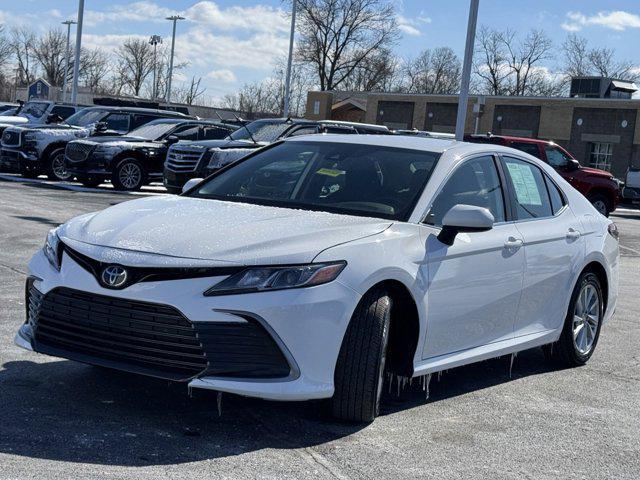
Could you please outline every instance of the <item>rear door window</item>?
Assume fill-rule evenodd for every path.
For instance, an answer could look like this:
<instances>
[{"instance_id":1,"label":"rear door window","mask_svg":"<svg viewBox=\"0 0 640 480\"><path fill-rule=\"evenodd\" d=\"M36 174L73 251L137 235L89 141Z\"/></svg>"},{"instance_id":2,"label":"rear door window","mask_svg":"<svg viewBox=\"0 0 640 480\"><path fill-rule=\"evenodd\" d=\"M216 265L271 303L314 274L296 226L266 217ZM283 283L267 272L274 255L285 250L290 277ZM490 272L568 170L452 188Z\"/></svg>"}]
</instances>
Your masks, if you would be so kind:
<instances>
[{"instance_id":1,"label":"rear door window","mask_svg":"<svg viewBox=\"0 0 640 480\"><path fill-rule=\"evenodd\" d=\"M511 183L516 210L517 219L522 220L537 218L549 217L553 215L551 203L542 171L536 166L531 163L511 157L503 157L506 175Z\"/></svg>"},{"instance_id":2,"label":"rear door window","mask_svg":"<svg viewBox=\"0 0 640 480\"><path fill-rule=\"evenodd\" d=\"M51 111L51 114L60 116L63 120L66 119L75 113L76 109L72 107L62 106L54 106Z\"/></svg>"},{"instance_id":3,"label":"rear door window","mask_svg":"<svg viewBox=\"0 0 640 480\"><path fill-rule=\"evenodd\" d=\"M156 115L140 114L137 114L133 115L133 121L132 130L149 122L155 120L159 118L161 118Z\"/></svg>"},{"instance_id":4,"label":"rear door window","mask_svg":"<svg viewBox=\"0 0 640 480\"><path fill-rule=\"evenodd\" d=\"M111 113L104 120L107 125L107 129L119 132L129 132L129 114L121 113Z\"/></svg>"},{"instance_id":5,"label":"rear door window","mask_svg":"<svg viewBox=\"0 0 640 480\"><path fill-rule=\"evenodd\" d=\"M522 142L518 142L514 141L515 142L511 142L510 146L515 149L522 151L533 156L537 158L541 158L540 150L538 145L533 143Z\"/></svg>"},{"instance_id":6,"label":"rear door window","mask_svg":"<svg viewBox=\"0 0 640 480\"><path fill-rule=\"evenodd\" d=\"M550 197L553 214L555 215L564 207L565 203L564 198L558 188L552 180L545 174L545 180Z\"/></svg>"}]
</instances>

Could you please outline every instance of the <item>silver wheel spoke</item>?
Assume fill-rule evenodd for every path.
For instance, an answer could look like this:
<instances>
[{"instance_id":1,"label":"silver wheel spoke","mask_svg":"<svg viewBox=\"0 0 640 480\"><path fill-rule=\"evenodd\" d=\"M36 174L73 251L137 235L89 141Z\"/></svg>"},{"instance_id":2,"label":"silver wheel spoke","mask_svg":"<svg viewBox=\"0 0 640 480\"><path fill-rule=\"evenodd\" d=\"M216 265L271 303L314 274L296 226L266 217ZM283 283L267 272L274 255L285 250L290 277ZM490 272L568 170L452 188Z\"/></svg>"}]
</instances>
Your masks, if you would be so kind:
<instances>
[{"instance_id":1,"label":"silver wheel spoke","mask_svg":"<svg viewBox=\"0 0 640 480\"><path fill-rule=\"evenodd\" d=\"M578 352L584 355L589 353L593 347L600 319L600 300L598 292L593 284L586 284L582 288L575 303L573 321L573 331L574 345Z\"/></svg>"}]
</instances>

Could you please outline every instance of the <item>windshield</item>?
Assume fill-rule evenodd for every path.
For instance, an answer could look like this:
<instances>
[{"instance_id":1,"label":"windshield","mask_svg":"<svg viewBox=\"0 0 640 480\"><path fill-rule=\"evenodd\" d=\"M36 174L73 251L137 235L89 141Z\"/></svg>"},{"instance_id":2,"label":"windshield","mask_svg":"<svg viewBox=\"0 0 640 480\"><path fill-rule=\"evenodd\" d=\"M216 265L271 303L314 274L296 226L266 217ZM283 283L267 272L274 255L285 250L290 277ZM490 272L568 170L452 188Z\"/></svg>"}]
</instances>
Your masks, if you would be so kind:
<instances>
[{"instance_id":1,"label":"windshield","mask_svg":"<svg viewBox=\"0 0 640 480\"><path fill-rule=\"evenodd\" d=\"M233 140L247 140L252 141L252 137L257 142L264 142L271 143L277 140L292 124L279 120L259 120L250 123L233 132L229 137ZM252 134L250 136L248 131Z\"/></svg>"},{"instance_id":2,"label":"windshield","mask_svg":"<svg viewBox=\"0 0 640 480\"><path fill-rule=\"evenodd\" d=\"M296 142L285 142L260 152L213 177L188 196L292 208L298 208L364 216L403 220L408 218L440 155L436 153L379 146L323 142L300 141Z\"/></svg>"},{"instance_id":3,"label":"windshield","mask_svg":"<svg viewBox=\"0 0 640 480\"><path fill-rule=\"evenodd\" d=\"M177 123L171 122L161 122L157 123L153 122L150 122L130 132L128 136L140 137L149 140L158 140L176 127Z\"/></svg>"},{"instance_id":4,"label":"windshield","mask_svg":"<svg viewBox=\"0 0 640 480\"><path fill-rule=\"evenodd\" d=\"M48 108L49 104L45 102L27 102L24 106L19 115L35 117L38 118L42 117Z\"/></svg>"},{"instance_id":5,"label":"windshield","mask_svg":"<svg viewBox=\"0 0 640 480\"><path fill-rule=\"evenodd\" d=\"M85 109L78 112L68 118L64 123L74 126L83 127L99 122L103 118L107 112L106 110Z\"/></svg>"}]
</instances>

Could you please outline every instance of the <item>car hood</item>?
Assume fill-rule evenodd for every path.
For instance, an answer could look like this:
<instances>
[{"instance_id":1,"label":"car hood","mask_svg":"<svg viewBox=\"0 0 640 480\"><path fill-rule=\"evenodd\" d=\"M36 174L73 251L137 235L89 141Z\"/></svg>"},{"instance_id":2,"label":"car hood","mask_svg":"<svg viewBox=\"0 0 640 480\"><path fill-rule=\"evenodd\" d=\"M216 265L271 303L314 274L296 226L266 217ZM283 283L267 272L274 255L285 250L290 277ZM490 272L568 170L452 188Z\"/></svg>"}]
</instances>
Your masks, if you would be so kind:
<instances>
[{"instance_id":1,"label":"car hood","mask_svg":"<svg viewBox=\"0 0 640 480\"><path fill-rule=\"evenodd\" d=\"M67 239L84 244L187 259L208 260L215 264L231 263L245 265L309 263L322 251L333 246L380 233L391 225L392 221L379 219L221 201L174 196L154 196L122 203L97 213L78 217L65 224L59 233L63 242Z\"/></svg>"},{"instance_id":2,"label":"car hood","mask_svg":"<svg viewBox=\"0 0 640 480\"><path fill-rule=\"evenodd\" d=\"M594 176L606 178L613 178L612 174L606 171L589 167L581 167L580 170L584 173L591 176Z\"/></svg>"},{"instance_id":3,"label":"car hood","mask_svg":"<svg viewBox=\"0 0 640 480\"><path fill-rule=\"evenodd\" d=\"M0 116L0 124L11 125L27 124L29 121L27 118L19 116Z\"/></svg>"}]
</instances>

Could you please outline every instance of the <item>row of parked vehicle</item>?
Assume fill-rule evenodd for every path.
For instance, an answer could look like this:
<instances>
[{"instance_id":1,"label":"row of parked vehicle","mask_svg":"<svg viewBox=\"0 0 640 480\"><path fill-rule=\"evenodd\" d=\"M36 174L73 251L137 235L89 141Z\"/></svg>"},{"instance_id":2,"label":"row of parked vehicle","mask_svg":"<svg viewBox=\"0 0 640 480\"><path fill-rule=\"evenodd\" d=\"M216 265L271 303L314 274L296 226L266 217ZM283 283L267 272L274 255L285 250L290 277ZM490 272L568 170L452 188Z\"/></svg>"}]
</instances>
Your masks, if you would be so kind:
<instances>
[{"instance_id":1,"label":"row of parked vehicle","mask_svg":"<svg viewBox=\"0 0 640 480\"><path fill-rule=\"evenodd\" d=\"M262 147L288 137L324 133L355 134L391 134L449 138L453 135L412 130L390 131L386 126L328 120L317 121L279 118L263 119L247 123L239 119L215 121L195 118L178 112L130 107L84 107L34 100L16 108L12 116L0 116L1 147L0 162L1 169L17 172L30 179L43 174L54 180L76 180L91 188L109 180L116 189L134 191L151 182L161 181L169 192L177 194L190 179L205 177ZM551 165L570 183L587 197L602 214L607 215L617 207L619 196L619 184L609 172L581 166L570 153L555 143L542 140L486 134L467 136L464 140L475 143L489 143L507 146L529 153Z\"/></svg>"}]
</instances>

